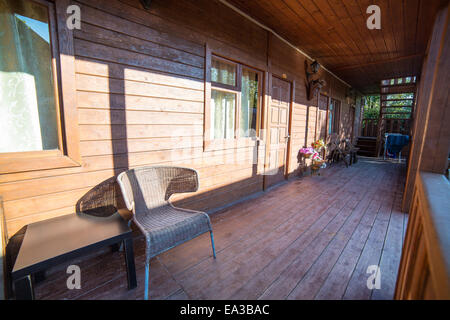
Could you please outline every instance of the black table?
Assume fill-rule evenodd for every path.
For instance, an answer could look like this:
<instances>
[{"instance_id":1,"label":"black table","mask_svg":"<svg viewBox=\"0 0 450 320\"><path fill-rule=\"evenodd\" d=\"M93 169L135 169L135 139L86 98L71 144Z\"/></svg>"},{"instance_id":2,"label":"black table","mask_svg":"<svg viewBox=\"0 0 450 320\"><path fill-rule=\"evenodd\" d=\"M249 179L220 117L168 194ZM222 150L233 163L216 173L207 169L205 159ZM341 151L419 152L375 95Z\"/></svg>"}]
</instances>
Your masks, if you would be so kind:
<instances>
[{"instance_id":1,"label":"black table","mask_svg":"<svg viewBox=\"0 0 450 320\"><path fill-rule=\"evenodd\" d=\"M28 225L16 260L11 274L15 289L16 299L34 299L34 293L31 275L45 270L54 265L62 263L107 246L112 246L121 242L124 244L129 290L137 286L133 249L132 232L126 221L117 213L109 217L96 217L83 214L72 214L46 220Z\"/></svg>"}]
</instances>

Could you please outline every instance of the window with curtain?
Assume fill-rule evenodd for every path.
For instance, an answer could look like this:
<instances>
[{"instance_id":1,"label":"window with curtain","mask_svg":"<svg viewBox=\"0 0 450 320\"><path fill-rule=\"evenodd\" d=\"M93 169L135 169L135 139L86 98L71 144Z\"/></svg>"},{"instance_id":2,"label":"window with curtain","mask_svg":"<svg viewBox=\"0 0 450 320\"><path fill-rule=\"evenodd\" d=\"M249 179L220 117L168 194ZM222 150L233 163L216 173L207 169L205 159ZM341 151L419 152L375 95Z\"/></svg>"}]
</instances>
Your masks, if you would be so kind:
<instances>
[{"instance_id":1,"label":"window with curtain","mask_svg":"<svg viewBox=\"0 0 450 320\"><path fill-rule=\"evenodd\" d=\"M51 26L48 7L40 3L28 0L0 0L0 23L1 27L0 38L0 126L2 130L0 137L0 153L52 150L59 148L57 100L55 94L55 81L52 61L53 53L51 38Z\"/></svg>"},{"instance_id":2,"label":"window with curtain","mask_svg":"<svg viewBox=\"0 0 450 320\"><path fill-rule=\"evenodd\" d=\"M211 102L211 139L233 139L235 131L235 120L236 98L236 94L228 92L225 92L213 89L211 92L212 93Z\"/></svg>"},{"instance_id":3,"label":"window with curtain","mask_svg":"<svg viewBox=\"0 0 450 320\"><path fill-rule=\"evenodd\" d=\"M329 134L333 133L333 129L334 113L334 105L333 100L331 100L328 111L328 132Z\"/></svg>"},{"instance_id":4,"label":"window with curtain","mask_svg":"<svg viewBox=\"0 0 450 320\"><path fill-rule=\"evenodd\" d=\"M332 133L339 133L340 123L340 101L336 100L332 98L330 103L328 116L329 128L328 132L331 134Z\"/></svg>"},{"instance_id":5,"label":"window with curtain","mask_svg":"<svg viewBox=\"0 0 450 320\"><path fill-rule=\"evenodd\" d=\"M212 60L211 75L211 81L216 83L221 84L232 86L236 86L236 77L237 69L235 64L229 63L223 60L215 59Z\"/></svg>"},{"instance_id":6,"label":"window with curtain","mask_svg":"<svg viewBox=\"0 0 450 320\"><path fill-rule=\"evenodd\" d=\"M259 93L259 73L243 68L242 73L241 105L240 108L240 137L254 137L256 136Z\"/></svg>"},{"instance_id":7,"label":"window with curtain","mask_svg":"<svg viewBox=\"0 0 450 320\"><path fill-rule=\"evenodd\" d=\"M209 140L217 140L256 137L258 128L258 117L260 98L261 72L252 69L224 59L213 56L211 59L211 96L209 125L210 129Z\"/></svg>"}]
</instances>

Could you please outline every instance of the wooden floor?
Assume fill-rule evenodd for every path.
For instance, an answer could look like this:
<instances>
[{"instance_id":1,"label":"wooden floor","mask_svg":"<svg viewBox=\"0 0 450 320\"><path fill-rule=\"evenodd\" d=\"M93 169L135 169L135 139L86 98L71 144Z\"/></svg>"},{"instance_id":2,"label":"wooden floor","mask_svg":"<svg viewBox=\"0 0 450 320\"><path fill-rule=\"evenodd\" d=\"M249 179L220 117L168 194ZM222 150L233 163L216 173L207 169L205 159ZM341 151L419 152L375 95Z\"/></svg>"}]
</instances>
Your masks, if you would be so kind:
<instances>
[{"instance_id":1,"label":"wooden floor","mask_svg":"<svg viewBox=\"0 0 450 320\"><path fill-rule=\"evenodd\" d=\"M211 216L216 244L217 260L213 260L208 233L171 250L152 260L150 268L150 299L392 299L406 225L407 216L399 211L404 181L404 165L373 160L363 159L350 168L338 165L325 169L321 176L309 176L294 180L268 191L264 195L237 205ZM36 284L36 299L142 299L144 291L144 242L142 237L135 241L136 264L138 276L138 288L127 291L125 266L122 252L112 252L108 251L49 270L46 281ZM81 290L68 290L66 269L69 264L78 264L81 269ZM368 290L367 282L370 275L367 270L370 265L380 266L381 289Z\"/></svg>"}]
</instances>

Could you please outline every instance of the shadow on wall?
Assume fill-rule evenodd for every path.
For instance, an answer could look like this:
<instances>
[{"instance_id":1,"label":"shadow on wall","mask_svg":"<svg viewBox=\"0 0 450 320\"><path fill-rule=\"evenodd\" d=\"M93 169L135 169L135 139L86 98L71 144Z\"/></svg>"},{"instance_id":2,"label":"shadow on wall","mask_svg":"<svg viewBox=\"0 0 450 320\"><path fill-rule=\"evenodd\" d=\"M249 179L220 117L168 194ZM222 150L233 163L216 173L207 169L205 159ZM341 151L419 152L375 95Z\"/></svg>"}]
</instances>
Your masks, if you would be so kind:
<instances>
[{"instance_id":1,"label":"shadow on wall","mask_svg":"<svg viewBox=\"0 0 450 320\"><path fill-rule=\"evenodd\" d=\"M107 217L113 215L121 208L125 207L121 193L115 177L112 177L102 182L87 192L76 204L76 213L82 213L98 217Z\"/></svg>"},{"instance_id":2,"label":"shadow on wall","mask_svg":"<svg viewBox=\"0 0 450 320\"><path fill-rule=\"evenodd\" d=\"M191 138L203 142L203 131L198 132L193 128L204 126L196 123L190 124L173 118L191 112L192 102L181 100L185 97L179 97L179 101L167 103L167 96L170 96L170 79L174 78L174 83L185 83L200 82L203 88L204 81L178 75L149 70L144 67L125 66L121 64L77 57L77 60L87 63L82 72L92 72L89 76L97 81L105 81L104 77L96 80L98 72L108 77L108 88L103 87L102 97L103 104L96 105L98 93L95 88L83 87L83 98L80 107L84 110L95 110L99 107L109 112L109 119L90 119L84 116L79 130L90 130L101 120L103 133L105 128L109 129L109 134L91 137L81 133L82 143L107 138L111 148L111 154L89 154L91 163L97 157L111 157L114 176L98 184L77 201L76 211L98 216L109 215L125 207L120 189L116 181L117 175L128 169L141 166L162 165L179 165L196 168L200 171L200 186L202 186L202 174L207 178L211 187L192 195L177 199L174 204L192 209L207 211L223 206L244 196L262 190L263 177L257 173L258 152L252 152L248 161L249 177L223 185L223 183L214 183L214 175L227 174L216 167L232 159L239 166L238 149L203 151L203 146L185 146L181 141ZM143 97L139 93L147 87L156 88L154 92L150 91ZM185 135L176 127L184 128L189 127ZM157 84L155 80L163 79L165 84ZM177 153L170 149L171 144L175 146ZM196 112L203 114L203 107ZM130 119L126 113L133 113ZM133 130L131 138L128 130ZM231 171L227 179L231 181ZM228 170L233 171L231 167L227 165ZM128 148L131 143L134 149ZM168 142L166 146L161 140ZM182 157L177 157L181 151ZM214 156L214 161L208 162ZM187 110L182 109L186 104ZM150 119L148 115L156 117ZM258 146L252 147L256 151ZM82 153L86 152L83 146Z\"/></svg>"}]
</instances>

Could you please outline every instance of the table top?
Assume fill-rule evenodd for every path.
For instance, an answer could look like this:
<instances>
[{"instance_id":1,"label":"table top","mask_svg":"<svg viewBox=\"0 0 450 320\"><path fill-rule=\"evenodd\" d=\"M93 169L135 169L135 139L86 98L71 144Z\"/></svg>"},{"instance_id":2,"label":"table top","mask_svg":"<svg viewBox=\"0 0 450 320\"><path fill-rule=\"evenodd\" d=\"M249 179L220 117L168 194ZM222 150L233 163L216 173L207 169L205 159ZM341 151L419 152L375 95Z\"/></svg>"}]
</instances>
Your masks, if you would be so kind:
<instances>
[{"instance_id":1,"label":"table top","mask_svg":"<svg viewBox=\"0 0 450 320\"><path fill-rule=\"evenodd\" d=\"M70 258L70 254L75 255L81 250L90 248L94 248L98 245L107 245L111 241L119 241L131 236L131 229L123 218L117 213L107 217L96 217L83 214L70 214L34 223L28 225L12 272L13 278L22 277L27 274L37 271L36 269L39 265L47 263L57 263L65 258Z\"/></svg>"}]
</instances>

